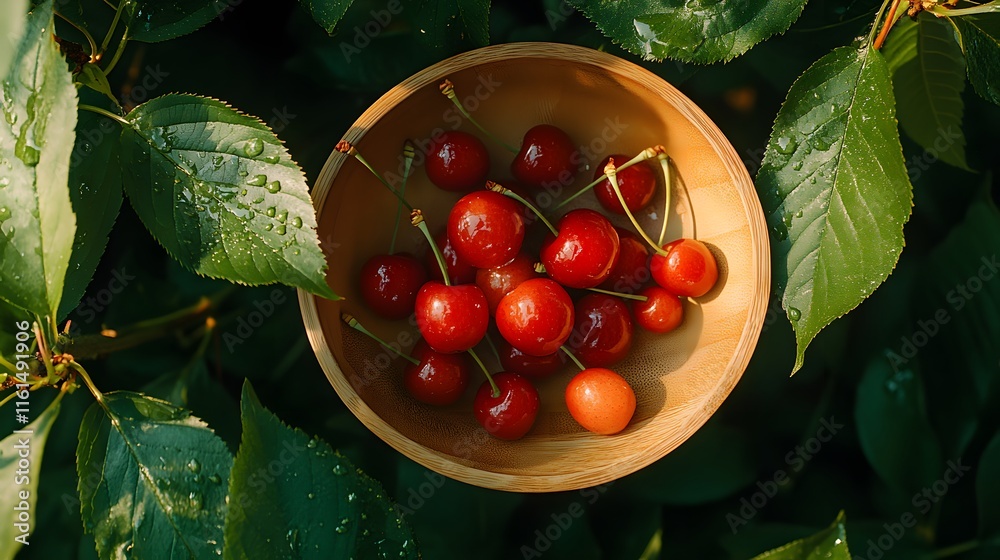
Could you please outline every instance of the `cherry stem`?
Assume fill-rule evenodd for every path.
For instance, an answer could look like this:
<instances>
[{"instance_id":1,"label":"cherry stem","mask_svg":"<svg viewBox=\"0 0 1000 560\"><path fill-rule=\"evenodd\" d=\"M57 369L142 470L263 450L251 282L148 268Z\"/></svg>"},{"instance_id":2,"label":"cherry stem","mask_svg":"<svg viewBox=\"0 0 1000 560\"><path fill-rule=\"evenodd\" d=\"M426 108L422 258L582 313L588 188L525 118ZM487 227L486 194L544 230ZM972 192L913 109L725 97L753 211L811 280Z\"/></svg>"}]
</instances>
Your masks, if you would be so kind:
<instances>
[{"instance_id":1,"label":"cherry stem","mask_svg":"<svg viewBox=\"0 0 1000 560\"><path fill-rule=\"evenodd\" d=\"M392 346L360 324L355 317L347 313L343 313L341 317L344 322L349 326L357 331L362 333L379 343L384 347L390 350L398 356L403 358L415 365L419 366L420 362L411 356L403 353Z\"/></svg>"},{"instance_id":2,"label":"cherry stem","mask_svg":"<svg viewBox=\"0 0 1000 560\"><path fill-rule=\"evenodd\" d=\"M605 168L605 173L626 215L637 231L643 238L654 250L657 253L664 256L667 254L661 247L653 242L653 241L638 223L636 219L628 207L619 186L616 175L617 171L615 167L613 158L611 158Z\"/></svg>"},{"instance_id":3,"label":"cherry stem","mask_svg":"<svg viewBox=\"0 0 1000 560\"><path fill-rule=\"evenodd\" d=\"M335 149L340 152L353 156L367 168L389 191L395 195L399 202L412 212L414 209L403 197L400 193L393 188L365 159L357 150L354 146L347 142L342 140L336 145Z\"/></svg>"},{"instance_id":4,"label":"cherry stem","mask_svg":"<svg viewBox=\"0 0 1000 560\"><path fill-rule=\"evenodd\" d=\"M496 346L490 337L488 332L484 337L484 338L498 362L501 360L499 352Z\"/></svg>"},{"instance_id":5,"label":"cherry stem","mask_svg":"<svg viewBox=\"0 0 1000 560\"><path fill-rule=\"evenodd\" d=\"M896 20L895 15L896 11L901 0L893 0L887 17L878 36L875 41L873 47L875 50L879 50L883 45L888 34Z\"/></svg>"},{"instance_id":6,"label":"cherry stem","mask_svg":"<svg viewBox=\"0 0 1000 560\"><path fill-rule=\"evenodd\" d=\"M616 169L623 170L636 164L649 159L661 153L665 153L665 148L659 144L658 146L647 148L631 159ZM589 184L555 206L555 210L562 207L607 179L607 173L599 177Z\"/></svg>"},{"instance_id":7,"label":"cherry stem","mask_svg":"<svg viewBox=\"0 0 1000 560\"><path fill-rule=\"evenodd\" d=\"M411 213L411 224L417 227L421 231L428 242L438 264L445 286L452 286L450 279L444 257L440 249L430 233L423 216L422 212L418 209L413 209Z\"/></svg>"},{"instance_id":8,"label":"cherry stem","mask_svg":"<svg viewBox=\"0 0 1000 560\"><path fill-rule=\"evenodd\" d=\"M408 178L411 170L411 166L415 156L415 150L413 145L408 138L404 143L403 153L404 159L404 167L402 183L400 190L400 197L405 197L405 192ZM394 223L394 228L390 244L389 253L390 255L394 254L399 228L403 208L402 201L398 202L396 216Z\"/></svg>"},{"instance_id":9,"label":"cherry stem","mask_svg":"<svg viewBox=\"0 0 1000 560\"><path fill-rule=\"evenodd\" d=\"M662 218L661 230L659 236L657 245L662 247L664 240L668 222L669 213L671 206L672 176L670 169L670 161L667 155L665 153L657 155L664 175L664 187L665 193L664 210Z\"/></svg>"},{"instance_id":10,"label":"cherry stem","mask_svg":"<svg viewBox=\"0 0 1000 560\"><path fill-rule=\"evenodd\" d=\"M499 184L492 181L487 181L486 186L488 189L513 199L521 203L534 213L545 225L554 236L558 236L559 232L548 219L544 216L542 212L520 195L506 188Z\"/></svg>"},{"instance_id":11,"label":"cherry stem","mask_svg":"<svg viewBox=\"0 0 1000 560\"><path fill-rule=\"evenodd\" d=\"M453 83L446 79L440 84L439 88L442 94L449 98L452 102L467 119L489 138L509 151L516 155L519 150L500 140L492 134L475 120L467 111L455 93Z\"/></svg>"},{"instance_id":12,"label":"cherry stem","mask_svg":"<svg viewBox=\"0 0 1000 560\"><path fill-rule=\"evenodd\" d=\"M474 350L471 347L467 352L472 356L485 375L492 389L492 395L494 398L499 397L500 391L493 378L486 367L483 362Z\"/></svg>"},{"instance_id":13,"label":"cherry stem","mask_svg":"<svg viewBox=\"0 0 1000 560\"><path fill-rule=\"evenodd\" d=\"M636 294L631 294L618 292L596 288L587 288L588 291L599 293L611 296L620 297L620 298L644 302L648 300L648 297Z\"/></svg>"},{"instance_id":14,"label":"cherry stem","mask_svg":"<svg viewBox=\"0 0 1000 560\"><path fill-rule=\"evenodd\" d=\"M580 369L582 371L587 369L582 363L570 350L567 346L563 345L560 347L563 351Z\"/></svg>"}]
</instances>

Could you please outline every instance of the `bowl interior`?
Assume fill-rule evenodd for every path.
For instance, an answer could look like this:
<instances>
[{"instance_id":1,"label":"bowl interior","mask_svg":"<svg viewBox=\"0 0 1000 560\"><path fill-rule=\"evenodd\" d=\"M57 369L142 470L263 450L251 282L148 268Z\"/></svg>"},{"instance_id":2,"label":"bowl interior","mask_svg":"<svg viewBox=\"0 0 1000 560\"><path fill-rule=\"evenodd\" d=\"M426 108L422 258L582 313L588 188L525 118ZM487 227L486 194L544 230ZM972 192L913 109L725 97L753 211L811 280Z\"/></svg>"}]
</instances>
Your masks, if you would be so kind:
<instances>
[{"instance_id":1,"label":"bowl interior","mask_svg":"<svg viewBox=\"0 0 1000 560\"><path fill-rule=\"evenodd\" d=\"M573 489L606 482L640 469L677 447L711 416L739 379L751 355L763 321L769 285L767 237L762 214L750 178L729 142L700 110L665 81L626 61L585 48L547 44L518 44L489 47L457 56L425 70L390 91L366 112L344 137L395 185L402 170L401 148L406 138L414 140L418 152L405 196L424 213L432 232L441 231L457 195L433 187L424 173L422 152L439 131L461 129L483 138L492 156L491 178L501 183L509 179L511 154L480 134L437 89L446 77L475 118L505 142L518 146L525 131L540 122L560 125L581 147L580 172L571 184L554 185L539 197L539 206L552 208L554 202L588 183L601 159L612 153L635 154L647 147L662 143L673 161L675 173L666 239L694 236L710 245L720 265L720 281L706 297L685 301L685 319L678 331L656 336L637 328L632 353L617 369L635 388L639 406L626 431L612 437L590 434L578 426L567 412L562 395L573 368L536 383L543 401L535 427L525 438L510 443L489 437L472 416L472 397L482 378L476 373L465 396L453 406L440 408L423 405L406 394L401 381L403 361L340 322L340 313L349 312L368 328L407 352L418 337L414 321L384 321L367 310L359 293L359 271L369 257L388 250L396 213L396 199L355 159L333 152L314 189L320 234L330 265L328 283L346 300L331 302L299 292L308 334L326 374L342 399L371 430L407 456L447 476L485 487L519 491L549 491ZM426 244L404 215L397 248L423 257ZM664 201L662 183L656 198L640 219L655 239L662 222ZM569 207L599 207L591 193ZM490 359L489 347L481 345L479 355ZM614 223L628 228L624 218ZM495 359L486 361L496 371Z\"/></svg>"}]
</instances>

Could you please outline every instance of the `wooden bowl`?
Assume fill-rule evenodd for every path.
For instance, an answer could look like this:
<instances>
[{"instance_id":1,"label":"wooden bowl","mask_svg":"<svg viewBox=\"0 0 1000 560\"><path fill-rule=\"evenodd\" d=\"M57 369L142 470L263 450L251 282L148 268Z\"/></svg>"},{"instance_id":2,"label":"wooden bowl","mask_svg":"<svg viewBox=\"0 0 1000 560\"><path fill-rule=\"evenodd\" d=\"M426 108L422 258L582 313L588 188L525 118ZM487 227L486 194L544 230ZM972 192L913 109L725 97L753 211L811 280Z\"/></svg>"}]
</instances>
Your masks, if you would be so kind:
<instances>
[{"instance_id":1,"label":"wooden bowl","mask_svg":"<svg viewBox=\"0 0 1000 560\"><path fill-rule=\"evenodd\" d=\"M483 377L475 372L466 395L452 407L436 408L418 403L405 392L400 379L404 361L342 323L340 313L347 311L382 338L409 350L418 337L414 322L382 320L367 310L359 294L358 272L368 257L388 251L396 210L396 200L356 159L334 151L324 166L313 193L318 215L318 231L329 261L328 283L346 300L334 302L298 292L308 338L331 384L353 413L380 438L411 459L446 476L482 487L519 492L563 491L605 483L641 469L675 449L707 421L738 382L752 354L765 316L769 290L769 248L764 217L750 177L730 142L696 105L665 81L638 66L605 53L570 45L526 43L492 46L461 54L425 69L386 93L355 122L345 136L378 171L401 174L401 145L409 137L419 149L406 197L423 211L433 232L443 228L457 195L439 190L425 178L420 149L437 130L459 128L480 136L492 152L492 176L500 183L509 178L510 155L467 123L437 88L448 77L465 105L483 125L510 144L519 145L523 133L534 124L553 123L563 128L582 147L589 166L563 193L569 193L588 183L599 160L612 152L635 154L649 146L664 144L676 168L667 240L694 236L710 245L720 265L719 284L703 297L685 302L685 319L678 331L656 336L637 328L633 349L626 361L615 367L635 388L638 403L634 419L622 433L604 437L584 431L569 415L562 397L571 369L536 383L543 402L534 429L521 440L510 442L492 438L473 420L472 398ZM397 248L423 256L427 244L404 220ZM662 186L642 221L655 238L664 203ZM593 194L581 195L578 206L597 207ZM481 345L481 357L491 352Z\"/></svg>"}]
</instances>

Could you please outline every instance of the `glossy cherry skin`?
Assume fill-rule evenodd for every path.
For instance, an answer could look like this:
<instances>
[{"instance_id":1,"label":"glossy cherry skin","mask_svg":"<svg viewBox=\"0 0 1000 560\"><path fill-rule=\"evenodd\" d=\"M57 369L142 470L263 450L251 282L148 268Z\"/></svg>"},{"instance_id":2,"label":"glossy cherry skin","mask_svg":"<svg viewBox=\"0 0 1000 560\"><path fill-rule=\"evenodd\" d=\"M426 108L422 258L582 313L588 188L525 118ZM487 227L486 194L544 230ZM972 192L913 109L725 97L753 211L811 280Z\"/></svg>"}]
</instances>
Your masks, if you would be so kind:
<instances>
[{"instance_id":1,"label":"glossy cherry skin","mask_svg":"<svg viewBox=\"0 0 1000 560\"><path fill-rule=\"evenodd\" d=\"M420 288L427 280L427 274L422 263L413 256L406 254L396 254L394 255L377 255L369 259L363 266L360 274L362 298L370 309L382 317L389 319L404 319L413 313L416 296Z\"/></svg>"},{"instance_id":2,"label":"glossy cherry skin","mask_svg":"<svg viewBox=\"0 0 1000 560\"><path fill-rule=\"evenodd\" d=\"M425 283L418 293L415 303L415 311L417 326L426 341L434 351L448 354L466 351L480 342L485 335L489 322L489 314L485 297L478 287L471 284L447 286L440 282L432 280Z\"/></svg>"},{"instance_id":3,"label":"glossy cherry skin","mask_svg":"<svg viewBox=\"0 0 1000 560\"><path fill-rule=\"evenodd\" d=\"M447 231L443 230L435 236L435 240L443 255L452 285L467 284L475 282L477 272L475 267L459 258L447 235ZM433 252L429 248L424 260L430 278L443 282L443 277Z\"/></svg>"},{"instance_id":4,"label":"glossy cherry skin","mask_svg":"<svg viewBox=\"0 0 1000 560\"><path fill-rule=\"evenodd\" d=\"M647 244L629 230L617 227L615 229L619 236L619 255L608 277L600 286L601 288L621 293L634 293L651 279L649 268L649 252Z\"/></svg>"},{"instance_id":5,"label":"glossy cherry skin","mask_svg":"<svg viewBox=\"0 0 1000 560\"><path fill-rule=\"evenodd\" d=\"M483 186L489 171L490 161L488 152L483 142L473 135L460 131L448 131L434 138L426 160L426 172L431 182L443 190L452 191L464 191Z\"/></svg>"},{"instance_id":6,"label":"glossy cherry skin","mask_svg":"<svg viewBox=\"0 0 1000 560\"><path fill-rule=\"evenodd\" d=\"M526 378L515 373L505 372L492 376L500 391L498 396L494 396L492 388L488 382L484 382L477 392L474 401L474 414L479 424L483 426L489 434L500 439L513 440L520 439L529 431L535 422L540 402L537 390Z\"/></svg>"},{"instance_id":7,"label":"glossy cherry skin","mask_svg":"<svg viewBox=\"0 0 1000 560\"><path fill-rule=\"evenodd\" d=\"M521 252L509 262L498 267L478 269L476 276L476 283L486 296L491 314L495 315L497 307L501 299L516 287L526 280L542 277L534 268L534 260L527 253Z\"/></svg>"},{"instance_id":8,"label":"glossy cherry skin","mask_svg":"<svg viewBox=\"0 0 1000 560\"><path fill-rule=\"evenodd\" d=\"M718 278L718 272L716 260L705 244L695 239L680 239L663 246L667 255L654 254L650 262L650 271L655 281L661 286L676 295L684 297L701 297L713 288Z\"/></svg>"},{"instance_id":9,"label":"glossy cherry skin","mask_svg":"<svg viewBox=\"0 0 1000 560\"><path fill-rule=\"evenodd\" d=\"M633 311L636 323L645 330L656 333L667 333L677 328L683 320L683 303L680 298L661 287L653 285L643 289L637 294L648 297L645 302L635 301L633 305Z\"/></svg>"},{"instance_id":10,"label":"glossy cherry skin","mask_svg":"<svg viewBox=\"0 0 1000 560\"><path fill-rule=\"evenodd\" d=\"M471 368L468 355L464 353L446 354L434 351L423 338L417 342L410 355L419 361L421 365L414 365L408 362L403 372L404 386L413 397L424 403L437 406L446 406L454 403L462 396L468 384Z\"/></svg>"},{"instance_id":11,"label":"glossy cherry skin","mask_svg":"<svg viewBox=\"0 0 1000 560\"><path fill-rule=\"evenodd\" d=\"M618 184L629 210L634 213L645 207L652 200L656 189L656 176L647 162L643 161L617 172L616 177ZM600 204L609 211L623 216L625 212L613 188L609 179L605 180L594 187L594 192ZM610 159L614 159L616 165L621 165L632 159L622 154L614 154L603 159L595 170L593 180L597 179L604 174L604 170Z\"/></svg>"},{"instance_id":12,"label":"glossy cherry skin","mask_svg":"<svg viewBox=\"0 0 1000 560\"><path fill-rule=\"evenodd\" d=\"M569 135L554 125L542 124L533 127L525 133L520 150L511 164L511 170L514 177L526 186L536 188L541 188L546 185L569 185L573 181L577 166L578 150Z\"/></svg>"},{"instance_id":13,"label":"glossy cherry skin","mask_svg":"<svg viewBox=\"0 0 1000 560\"><path fill-rule=\"evenodd\" d=\"M608 278L619 253L619 239L614 227L602 214L589 209L577 209L567 213L558 222L557 229L559 234L556 238L549 233L543 242L540 254L541 260L549 276L564 286L576 288L589 288L598 286Z\"/></svg>"},{"instance_id":14,"label":"glossy cherry skin","mask_svg":"<svg viewBox=\"0 0 1000 560\"><path fill-rule=\"evenodd\" d=\"M569 345L580 360L588 367L607 367L619 362L627 356L632 346L633 336L633 324L628 308L621 298L598 293L590 293L581 298L575 305L575 323L573 332L569 339Z\"/></svg>"},{"instance_id":15,"label":"glossy cherry skin","mask_svg":"<svg viewBox=\"0 0 1000 560\"><path fill-rule=\"evenodd\" d=\"M624 378L613 371L602 368L588 368L577 374L567 385L565 396L567 408L575 420L584 428L595 433L609 435L622 431L628 424L634 414L636 406L636 397L633 389Z\"/></svg>"},{"instance_id":16,"label":"glossy cherry skin","mask_svg":"<svg viewBox=\"0 0 1000 560\"><path fill-rule=\"evenodd\" d=\"M455 203L450 212L447 225L448 238L454 248L458 258L477 268L489 268L503 265L511 261L520 250L525 234L525 229L521 214L522 206L512 199L493 191L483 190L465 195Z\"/></svg>"},{"instance_id":17,"label":"glossy cherry skin","mask_svg":"<svg viewBox=\"0 0 1000 560\"><path fill-rule=\"evenodd\" d=\"M501 339L498 344L500 363L504 370L534 377L545 377L562 370L566 362L565 354L561 351L542 356L534 356L527 354L516 348L506 341Z\"/></svg>"},{"instance_id":18,"label":"glossy cherry skin","mask_svg":"<svg viewBox=\"0 0 1000 560\"><path fill-rule=\"evenodd\" d=\"M496 312L496 325L502 337L513 346L525 353L534 356L544 356L554 353L566 342L572 331L574 320L574 309L572 300L564 288L549 278L539 278L524 281L501 299Z\"/></svg>"}]
</instances>

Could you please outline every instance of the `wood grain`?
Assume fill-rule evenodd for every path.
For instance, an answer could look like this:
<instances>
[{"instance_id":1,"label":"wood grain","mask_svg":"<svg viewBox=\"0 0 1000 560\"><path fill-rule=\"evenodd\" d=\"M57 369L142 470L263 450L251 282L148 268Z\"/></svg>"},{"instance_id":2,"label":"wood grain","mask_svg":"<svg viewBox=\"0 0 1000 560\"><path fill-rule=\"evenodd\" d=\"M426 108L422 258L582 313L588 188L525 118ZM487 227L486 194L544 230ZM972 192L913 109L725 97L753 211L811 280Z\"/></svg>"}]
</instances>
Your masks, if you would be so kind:
<instances>
[{"instance_id":1,"label":"wood grain","mask_svg":"<svg viewBox=\"0 0 1000 560\"><path fill-rule=\"evenodd\" d=\"M399 174L401 144L407 137L424 146L436 129L458 128L480 135L437 90L447 76L478 121L515 146L528 128L543 121L560 125L584 148L587 169L571 185L559 185L557 199L586 184L599 160L611 152L633 154L656 143L665 145L677 171L667 239L693 235L710 245L720 263L720 283L704 297L685 302L686 320L679 330L664 336L637 332L632 356L615 368L634 385L638 403L636 415L626 431L611 437L587 433L571 419L561 398L571 370L538 382L543 404L535 427L522 441L506 442L489 437L474 421L470 406L479 378L457 404L441 409L419 404L407 395L400 380L402 361L359 334L343 327L338 315L348 310L370 329L408 350L416 340L416 329L408 321L384 322L366 310L358 292L357 277L362 264L371 256L387 251L396 205L394 198L354 159L333 151L312 192L318 213L319 233L329 259L328 282L346 300L331 302L298 292L308 338L327 377L347 406L375 434L413 460L444 475L481 487L520 492L544 492L577 489L611 481L649 465L681 445L716 411L743 374L763 326L769 291L769 246L764 218L750 177L731 144L701 110L675 88L647 70L605 53L569 45L525 43L492 46L462 54L423 70L386 93L360 117L344 136L380 171ZM425 177L419 153L406 197L424 212L433 231L442 228L456 195L437 190ZM501 183L509 177L510 153L484 139L492 155L491 176ZM399 248L422 255L425 247L416 231L403 224ZM663 199L660 192L642 221L649 232L658 232ZM583 195L576 206L597 207L592 195Z\"/></svg>"}]
</instances>

